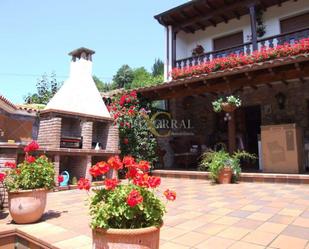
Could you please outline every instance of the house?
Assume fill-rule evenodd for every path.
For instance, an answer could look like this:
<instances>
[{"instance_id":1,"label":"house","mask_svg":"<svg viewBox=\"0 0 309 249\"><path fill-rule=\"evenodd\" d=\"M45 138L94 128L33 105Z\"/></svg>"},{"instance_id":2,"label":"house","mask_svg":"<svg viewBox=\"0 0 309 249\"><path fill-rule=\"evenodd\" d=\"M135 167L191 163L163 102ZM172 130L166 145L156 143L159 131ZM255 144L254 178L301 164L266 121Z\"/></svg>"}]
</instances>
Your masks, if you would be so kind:
<instances>
[{"instance_id":1,"label":"house","mask_svg":"<svg viewBox=\"0 0 309 249\"><path fill-rule=\"evenodd\" d=\"M225 68L223 62L219 66L211 63L220 60L217 58L231 58L239 55L245 60L259 51L263 53L268 49L282 49L283 44L295 45L298 41L309 37L309 2L305 0L193 0L154 16L165 29L165 82L160 85L138 89L138 93L151 100L159 100L165 104L165 110L171 114L171 118L179 122L189 120L191 124L190 129L172 132L171 135L157 138L162 150L167 152L164 157L164 168L196 168L202 151L209 148L225 147L231 152L241 148L258 155L261 160L243 166L243 170L282 173L295 173L304 172L308 166L309 134L309 51L303 51L291 56L286 55L263 58L259 58L255 61ZM231 113L214 113L212 106L212 102L222 96L237 95L242 101L242 107Z\"/></svg>"}]
</instances>

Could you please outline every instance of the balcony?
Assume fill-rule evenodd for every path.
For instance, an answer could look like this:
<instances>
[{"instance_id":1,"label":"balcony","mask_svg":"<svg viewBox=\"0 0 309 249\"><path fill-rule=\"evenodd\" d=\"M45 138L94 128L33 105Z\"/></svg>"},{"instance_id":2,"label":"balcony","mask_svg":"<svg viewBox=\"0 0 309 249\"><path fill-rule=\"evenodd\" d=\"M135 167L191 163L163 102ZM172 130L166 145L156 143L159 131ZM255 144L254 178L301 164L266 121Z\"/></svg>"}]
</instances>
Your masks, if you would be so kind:
<instances>
[{"instance_id":1,"label":"balcony","mask_svg":"<svg viewBox=\"0 0 309 249\"><path fill-rule=\"evenodd\" d=\"M249 55L254 51L252 42L248 42L241 45L228 48L220 50L208 52L198 56L189 57L175 61L175 67L180 68L184 68L188 66L198 65L212 60L218 58L226 57L232 54L236 54L238 55L242 54ZM297 31L291 32L286 33L261 39L257 41L257 46L259 50L264 47L275 47L282 44L287 43L292 44L301 39L305 38L309 38L309 28L305 28Z\"/></svg>"}]
</instances>

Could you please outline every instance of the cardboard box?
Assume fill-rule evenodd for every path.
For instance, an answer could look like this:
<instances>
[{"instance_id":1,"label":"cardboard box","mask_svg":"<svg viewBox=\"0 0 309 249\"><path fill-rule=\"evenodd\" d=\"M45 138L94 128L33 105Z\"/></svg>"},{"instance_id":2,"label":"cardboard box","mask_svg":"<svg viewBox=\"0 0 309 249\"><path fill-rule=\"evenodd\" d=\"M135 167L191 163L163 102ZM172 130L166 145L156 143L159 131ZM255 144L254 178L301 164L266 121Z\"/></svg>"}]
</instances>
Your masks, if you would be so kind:
<instances>
[{"instance_id":1,"label":"cardboard box","mask_svg":"<svg viewBox=\"0 0 309 249\"><path fill-rule=\"evenodd\" d=\"M295 124L283 124L281 125L277 125L261 126L261 137L263 160L263 172L280 173L300 173L304 170L303 161L303 141L302 130Z\"/></svg>"}]
</instances>

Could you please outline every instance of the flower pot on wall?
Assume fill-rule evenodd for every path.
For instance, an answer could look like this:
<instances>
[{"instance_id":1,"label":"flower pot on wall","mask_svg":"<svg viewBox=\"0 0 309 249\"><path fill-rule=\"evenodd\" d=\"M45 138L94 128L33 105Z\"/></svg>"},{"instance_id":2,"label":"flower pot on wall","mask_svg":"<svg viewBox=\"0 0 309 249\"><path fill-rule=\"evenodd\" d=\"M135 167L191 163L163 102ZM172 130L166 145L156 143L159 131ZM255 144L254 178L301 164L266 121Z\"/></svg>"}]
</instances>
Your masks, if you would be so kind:
<instances>
[{"instance_id":1,"label":"flower pot on wall","mask_svg":"<svg viewBox=\"0 0 309 249\"><path fill-rule=\"evenodd\" d=\"M223 102L221 105L223 111L228 112L232 112L236 110L236 106L227 102Z\"/></svg>"},{"instance_id":2,"label":"flower pot on wall","mask_svg":"<svg viewBox=\"0 0 309 249\"><path fill-rule=\"evenodd\" d=\"M13 192L8 192L9 212L13 219L16 223L21 224L33 223L39 220L42 216L44 212L46 205L47 190L43 189L36 189L34 190L24 190Z\"/></svg>"},{"instance_id":3,"label":"flower pot on wall","mask_svg":"<svg viewBox=\"0 0 309 249\"><path fill-rule=\"evenodd\" d=\"M232 169L229 167L225 167L221 169L218 176L218 182L221 184L227 184L231 183L232 179Z\"/></svg>"},{"instance_id":4,"label":"flower pot on wall","mask_svg":"<svg viewBox=\"0 0 309 249\"><path fill-rule=\"evenodd\" d=\"M93 248L99 249L103 249L107 248L112 249L122 249L126 248L135 249L159 249L160 237L160 228L154 227L146 227L148 228L132 229L102 229L98 228L92 230L93 238Z\"/></svg>"}]
</instances>

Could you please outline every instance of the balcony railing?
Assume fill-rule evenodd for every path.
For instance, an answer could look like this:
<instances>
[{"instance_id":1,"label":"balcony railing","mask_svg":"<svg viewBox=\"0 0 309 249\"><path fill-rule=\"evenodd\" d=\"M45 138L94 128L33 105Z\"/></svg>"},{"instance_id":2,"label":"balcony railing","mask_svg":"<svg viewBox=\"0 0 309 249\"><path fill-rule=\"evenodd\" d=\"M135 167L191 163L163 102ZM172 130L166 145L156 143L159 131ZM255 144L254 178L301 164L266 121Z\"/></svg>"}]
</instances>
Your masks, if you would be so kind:
<instances>
[{"instance_id":1,"label":"balcony railing","mask_svg":"<svg viewBox=\"0 0 309 249\"><path fill-rule=\"evenodd\" d=\"M176 60L175 64L177 68L183 68L189 66L198 65L203 63L209 61L213 60L215 58L219 58L228 56L232 54L243 54L250 55L253 51L253 47L252 42L248 42L241 45L232 47L229 48L205 53L199 56L188 57L180 60ZM287 43L292 44L301 39L305 38L309 38L309 28L307 28L296 31L282 34L265 38L258 40L258 51L263 47L275 47L282 44Z\"/></svg>"}]
</instances>

